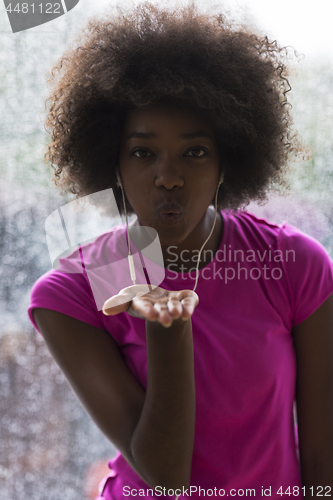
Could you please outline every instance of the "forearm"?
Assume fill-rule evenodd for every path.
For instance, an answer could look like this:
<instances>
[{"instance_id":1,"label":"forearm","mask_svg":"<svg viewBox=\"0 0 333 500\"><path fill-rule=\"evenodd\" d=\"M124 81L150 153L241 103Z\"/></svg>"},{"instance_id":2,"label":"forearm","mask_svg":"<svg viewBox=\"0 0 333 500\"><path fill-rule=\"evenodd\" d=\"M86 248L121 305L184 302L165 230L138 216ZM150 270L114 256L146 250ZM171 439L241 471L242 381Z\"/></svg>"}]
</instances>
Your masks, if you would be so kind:
<instances>
[{"instance_id":1,"label":"forearm","mask_svg":"<svg viewBox=\"0 0 333 500\"><path fill-rule=\"evenodd\" d=\"M307 465L301 461L302 483L304 488L303 491L305 499L324 496L333 497L333 450L328 457L319 459L314 459Z\"/></svg>"},{"instance_id":2,"label":"forearm","mask_svg":"<svg viewBox=\"0 0 333 500\"><path fill-rule=\"evenodd\" d=\"M147 351L148 361L148 377L145 403L138 423L131 440L131 454L133 460L146 482L152 487L161 486L175 489L189 486L194 440L195 414L195 395L192 330L191 319L179 325L179 320L169 328L165 328L158 323L146 322Z\"/></svg>"}]
</instances>

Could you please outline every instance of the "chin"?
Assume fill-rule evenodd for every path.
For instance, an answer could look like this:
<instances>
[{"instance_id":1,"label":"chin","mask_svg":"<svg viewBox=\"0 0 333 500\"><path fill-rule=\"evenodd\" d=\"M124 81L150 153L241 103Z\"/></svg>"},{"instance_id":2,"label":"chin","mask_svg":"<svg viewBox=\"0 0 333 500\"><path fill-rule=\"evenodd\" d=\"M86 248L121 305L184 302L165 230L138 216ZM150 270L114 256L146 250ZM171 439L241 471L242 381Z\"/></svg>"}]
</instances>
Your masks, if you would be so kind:
<instances>
[{"instance_id":1,"label":"chin","mask_svg":"<svg viewBox=\"0 0 333 500\"><path fill-rule=\"evenodd\" d=\"M163 224L159 219L150 220L149 222L145 223L138 218L139 224L143 226L147 226L152 228L156 230L158 234L161 246L164 247L174 245L176 246L182 243L190 233L184 226L184 221L180 221L178 224L172 225Z\"/></svg>"},{"instance_id":2,"label":"chin","mask_svg":"<svg viewBox=\"0 0 333 500\"><path fill-rule=\"evenodd\" d=\"M160 243L162 247L173 246L177 246L181 244L186 238L187 235L183 234L176 234L174 233L176 232L171 229L169 229L165 231L161 231L157 230L159 237Z\"/></svg>"}]
</instances>

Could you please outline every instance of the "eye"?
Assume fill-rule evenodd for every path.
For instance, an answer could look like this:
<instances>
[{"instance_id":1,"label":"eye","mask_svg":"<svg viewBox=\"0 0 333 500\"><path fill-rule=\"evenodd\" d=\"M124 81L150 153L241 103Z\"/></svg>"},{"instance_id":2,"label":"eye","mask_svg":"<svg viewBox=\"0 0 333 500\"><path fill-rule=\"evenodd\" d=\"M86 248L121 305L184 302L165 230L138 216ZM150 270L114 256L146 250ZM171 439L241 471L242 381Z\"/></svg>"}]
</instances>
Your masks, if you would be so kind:
<instances>
[{"instance_id":1,"label":"eye","mask_svg":"<svg viewBox=\"0 0 333 500\"><path fill-rule=\"evenodd\" d=\"M152 155L151 154L149 151L141 149L140 149L133 151L133 155L139 158L145 158Z\"/></svg>"},{"instance_id":2,"label":"eye","mask_svg":"<svg viewBox=\"0 0 333 500\"><path fill-rule=\"evenodd\" d=\"M207 151L205 149L199 148L194 148L189 151L188 151L187 155L189 155L196 158L199 158L207 154ZM189 153L194 153L192 152L196 153L193 155Z\"/></svg>"}]
</instances>

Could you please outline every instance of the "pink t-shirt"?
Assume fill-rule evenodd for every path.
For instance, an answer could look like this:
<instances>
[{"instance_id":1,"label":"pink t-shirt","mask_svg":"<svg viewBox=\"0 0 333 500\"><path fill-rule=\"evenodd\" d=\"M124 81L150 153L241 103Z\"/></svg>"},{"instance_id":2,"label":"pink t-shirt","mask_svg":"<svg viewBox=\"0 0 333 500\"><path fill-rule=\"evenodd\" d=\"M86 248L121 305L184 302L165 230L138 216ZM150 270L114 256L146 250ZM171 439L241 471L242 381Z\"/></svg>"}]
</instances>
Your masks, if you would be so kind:
<instances>
[{"instance_id":1,"label":"pink t-shirt","mask_svg":"<svg viewBox=\"0 0 333 500\"><path fill-rule=\"evenodd\" d=\"M292 328L307 319L333 292L333 264L321 243L288 224L275 225L246 212L222 212L224 223L223 235L219 248L212 261L199 271L197 291L200 301L192 318L196 396L195 439L192 465L191 488L179 497L197 499L205 496L251 496L262 497L262 487L274 499L282 499L280 492L302 486L298 460L293 413L295 394L296 362L291 333ZM53 270L41 277L33 287L29 312L30 318L36 328L32 315L33 308L40 307L58 311L109 332L117 343L127 365L144 389L147 383L147 363L145 322L126 313L108 317L97 309L86 273L68 274ZM104 485L101 498L116 500L137 495L148 498L160 498L164 490L153 491L132 469L120 453L110 463L111 474ZM160 286L170 290L193 289L196 273L175 273L171 266ZM101 248L114 250L117 231L104 234L85 248L86 255ZM245 489L255 489L255 494L246 493Z\"/></svg>"}]
</instances>

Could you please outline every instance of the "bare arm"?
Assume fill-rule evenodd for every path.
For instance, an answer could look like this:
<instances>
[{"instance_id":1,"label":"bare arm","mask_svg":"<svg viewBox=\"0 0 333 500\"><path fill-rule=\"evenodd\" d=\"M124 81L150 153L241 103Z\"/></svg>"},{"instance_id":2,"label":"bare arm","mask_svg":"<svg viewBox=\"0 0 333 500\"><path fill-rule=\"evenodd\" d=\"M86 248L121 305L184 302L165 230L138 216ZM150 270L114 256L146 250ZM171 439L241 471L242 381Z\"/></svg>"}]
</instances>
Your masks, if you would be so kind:
<instances>
[{"instance_id":1,"label":"bare arm","mask_svg":"<svg viewBox=\"0 0 333 500\"><path fill-rule=\"evenodd\" d=\"M293 333L297 364L297 380L296 393L299 439L299 444L302 480L306 490L305 498L313 497L309 487L313 487L313 496L323 496L327 494L333 496L333 294L308 319L294 328Z\"/></svg>"},{"instance_id":2,"label":"bare arm","mask_svg":"<svg viewBox=\"0 0 333 500\"><path fill-rule=\"evenodd\" d=\"M146 322L148 361L148 384L146 393L130 372L123 360L117 345L108 333L60 313L45 309L34 309L34 316L52 355L62 370L77 396L94 421L109 440L113 443L136 472L150 486L159 486L170 488L189 487L194 438L195 400L193 364L193 349L191 320L184 321L180 319L174 322L169 328L165 328L155 320Z\"/></svg>"},{"instance_id":3,"label":"bare arm","mask_svg":"<svg viewBox=\"0 0 333 500\"><path fill-rule=\"evenodd\" d=\"M104 314L113 315L125 310L132 316L145 317L146 327L148 369L147 392L145 402L140 419L132 437L131 446L132 459L143 467L142 473L149 485L162 485L169 489L187 488L190 483L191 468L194 440L195 414L195 394L192 329L191 316L198 302L198 295L191 291L170 292L158 287L147 294L142 295L141 285L134 285L122 290L118 295L106 301L103 308ZM149 471L148 477L144 471Z\"/></svg>"},{"instance_id":4,"label":"bare arm","mask_svg":"<svg viewBox=\"0 0 333 500\"><path fill-rule=\"evenodd\" d=\"M161 485L171 489L189 487L194 440L195 412L195 394L192 332L191 319L180 326L166 329L158 323L146 322L148 361L148 381L146 398L140 419L132 437L132 458L147 472L146 481L150 484L156 486Z\"/></svg>"}]
</instances>

